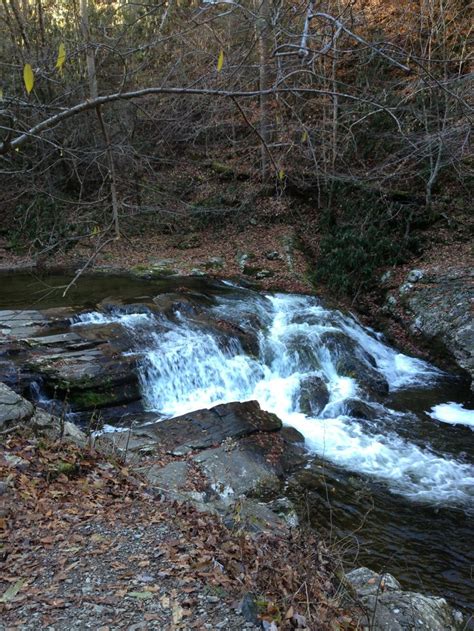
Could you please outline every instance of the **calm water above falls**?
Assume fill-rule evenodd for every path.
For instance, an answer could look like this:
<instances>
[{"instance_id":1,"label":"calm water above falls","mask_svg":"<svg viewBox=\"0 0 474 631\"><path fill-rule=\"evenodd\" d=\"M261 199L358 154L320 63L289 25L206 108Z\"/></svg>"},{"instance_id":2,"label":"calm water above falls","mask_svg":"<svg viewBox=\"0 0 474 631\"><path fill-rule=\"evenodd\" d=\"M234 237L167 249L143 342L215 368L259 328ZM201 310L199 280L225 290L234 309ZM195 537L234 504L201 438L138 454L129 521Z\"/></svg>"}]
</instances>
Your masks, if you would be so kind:
<instances>
[{"instance_id":1,"label":"calm water above falls","mask_svg":"<svg viewBox=\"0 0 474 631\"><path fill-rule=\"evenodd\" d=\"M474 562L472 554L473 466L472 400L464 385L424 362L406 356L387 346L379 335L359 325L352 317L327 309L312 297L289 295L263 295L226 284L205 282L201 279L170 279L149 282L123 277L85 277L68 301L85 313L75 320L78 326L93 326L108 321L119 321L130 334L130 349L143 351L141 370L142 392L149 409L164 417L227 401L258 399L262 407L275 413L303 433L310 453L309 464L298 481L308 491L309 513L314 525L326 527L338 538L346 536L364 524L357 534L358 563L393 571L407 587L445 595L454 603L468 610L474 588L472 581ZM18 274L2 285L0 303L3 308L41 308L65 304L49 288L70 281L67 277L48 277L46 283ZM94 305L107 297L149 304L153 296L164 291L180 291L183 285L204 310L204 320L185 305L167 317L137 306L97 310ZM222 321L238 327L247 337L214 325Z\"/></svg>"}]
</instances>

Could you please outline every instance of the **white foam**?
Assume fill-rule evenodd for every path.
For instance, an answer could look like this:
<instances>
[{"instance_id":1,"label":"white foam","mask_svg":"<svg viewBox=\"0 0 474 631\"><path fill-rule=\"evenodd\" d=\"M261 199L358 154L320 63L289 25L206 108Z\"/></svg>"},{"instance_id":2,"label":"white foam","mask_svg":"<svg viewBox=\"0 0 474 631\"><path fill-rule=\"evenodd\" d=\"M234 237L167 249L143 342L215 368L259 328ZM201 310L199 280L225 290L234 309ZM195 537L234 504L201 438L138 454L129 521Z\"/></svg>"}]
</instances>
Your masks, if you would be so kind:
<instances>
[{"instance_id":1,"label":"white foam","mask_svg":"<svg viewBox=\"0 0 474 631\"><path fill-rule=\"evenodd\" d=\"M375 361L377 369L382 373L388 382L390 391L394 391L409 386L427 386L444 373L425 361L402 354L381 341L380 336L374 335L371 329L365 329L353 318L343 317L342 327L351 338L362 346L372 357Z\"/></svg>"},{"instance_id":2,"label":"white foam","mask_svg":"<svg viewBox=\"0 0 474 631\"><path fill-rule=\"evenodd\" d=\"M441 422L454 425L464 425L469 427L474 430L474 410L467 409L461 404L450 402L448 403L440 404L432 407L428 415L432 418Z\"/></svg>"},{"instance_id":3,"label":"white foam","mask_svg":"<svg viewBox=\"0 0 474 631\"><path fill-rule=\"evenodd\" d=\"M127 313L129 314L119 313L105 314L98 312L88 312L75 317L71 325L72 326L95 325L119 324L127 328L132 329L139 325L151 324L153 321L153 315L146 313Z\"/></svg>"},{"instance_id":4,"label":"white foam","mask_svg":"<svg viewBox=\"0 0 474 631\"><path fill-rule=\"evenodd\" d=\"M310 419L301 414L294 414L284 420L303 434L309 448L316 453L342 467L383 480L396 492L417 500L427 502L442 502L471 503L474 499L474 467L434 454L427 449L422 449L405 441L395 434L381 435L370 435L365 432L363 424L343 416L329 419Z\"/></svg>"},{"instance_id":5,"label":"white foam","mask_svg":"<svg viewBox=\"0 0 474 631\"><path fill-rule=\"evenodd\" d=\"M93 437L98 437L104 434L111 433L118 433L128 431L130 431L130 427L114 426L108 424L104 424L102 428L91 433Z\"/></svg>"}]
</instances>

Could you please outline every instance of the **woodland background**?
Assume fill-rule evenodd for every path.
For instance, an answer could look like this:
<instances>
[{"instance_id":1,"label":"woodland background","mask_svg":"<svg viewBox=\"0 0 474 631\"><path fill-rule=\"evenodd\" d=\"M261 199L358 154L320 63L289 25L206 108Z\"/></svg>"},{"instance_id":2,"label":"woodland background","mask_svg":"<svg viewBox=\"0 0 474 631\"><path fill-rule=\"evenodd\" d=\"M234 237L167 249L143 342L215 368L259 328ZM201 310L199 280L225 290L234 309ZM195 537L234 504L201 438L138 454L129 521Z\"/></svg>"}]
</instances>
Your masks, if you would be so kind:
<instances>
[{"instance_id":1,"label":"woodland background","mask_svg":"<svg viewBox=\"0 0 474 631\"><path fill-rule=\"evenodd\" d=\"M472 3L462 0L336 0L332 1L274 0L213 1L181 0L131 2L123 0L2 0L0 7L0 171L1 237L7 250L34 252L42 261L86 242L98 251L116 238L131 239L152 234L178 234L233 225L243 230L254 222L289 224L296 230L302 247L314 262L318 277L339 292L353 295L372 284L375 270L419 254L425 248L423 229L445 227L454 232L470 211L472 183L471 129L472 125Z\"/></svg>"}]
</instances>

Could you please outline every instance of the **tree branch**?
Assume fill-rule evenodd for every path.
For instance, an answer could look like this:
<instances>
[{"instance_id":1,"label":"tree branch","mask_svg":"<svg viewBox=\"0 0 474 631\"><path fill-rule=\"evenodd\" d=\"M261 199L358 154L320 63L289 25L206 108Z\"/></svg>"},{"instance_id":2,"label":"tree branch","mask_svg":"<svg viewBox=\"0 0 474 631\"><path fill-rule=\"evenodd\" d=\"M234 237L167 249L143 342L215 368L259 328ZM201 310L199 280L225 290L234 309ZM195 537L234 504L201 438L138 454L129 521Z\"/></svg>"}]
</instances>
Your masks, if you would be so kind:
<instances>
[{"instance_id":1,"label":"tree branch","mask_svg":"<svg viewBox=\"0 0 474 631\"><path fill-rule=\"evenodd\" d=\"M79 114L119 100L130 100L142 98L151 95L186 95L223 97L232 99L239 98L256 98L262 95L273 95L286 93L313 94L336 96L373 105L379 108L387 114L399 125L397 118L390 109L373 100L345 93L313 88L302 88L295 86L272 88L267 90L243 91L233 91L205 88L150 87L134 91L113 93L84 101L60 112L42 121L19 135L8 143L4 142L0 143L0 155L4 154L22 146L32 137L37 137L42 133Z\"/></svg>"}]
</instances>

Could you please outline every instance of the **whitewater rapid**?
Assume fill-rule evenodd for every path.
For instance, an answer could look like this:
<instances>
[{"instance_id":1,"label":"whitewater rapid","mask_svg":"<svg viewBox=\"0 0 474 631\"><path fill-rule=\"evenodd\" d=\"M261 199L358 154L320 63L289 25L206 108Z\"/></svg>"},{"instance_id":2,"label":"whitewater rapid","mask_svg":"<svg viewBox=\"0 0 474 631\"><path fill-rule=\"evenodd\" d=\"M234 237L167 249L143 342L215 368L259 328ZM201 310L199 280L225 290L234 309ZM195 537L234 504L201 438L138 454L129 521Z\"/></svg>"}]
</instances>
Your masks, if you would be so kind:
<instances>
[{"instance_id":1,"label":"whitewater rapid","mask_svg":"<svg viewBox=\"0 0 474 631\"><path fill-rule=\"evenodd\" d=\"M364 372L387 383L389 392L418 387L429 387L442 376L441 372L426 362L402 354L384 343L380 335L362 325L353 317L324 307L314 297L280 294L263 296L252 292L240 292L233 296L218 296L209 311L210 317L231 323L256 338L258 351L253 354L245 353L238 336L225 336L178 310L169 318L160 317L158 326L153 326L154 314L139 313L85 314L79 324L117 322L134 332L137 347L143 352L140 379L145 406L165 418L232 401L257 400L263 409L278 415L286 425L294 427L303 434L308 450L343 468L369 476L384 483L394 492L419 501L434 503L472 505L474 497L474 467L461 459L437 451L430 446L412 442L397 429L421 422L413 413L396 411L384 404L384 398L374 394L361 376ZM302 384L313 377L324 382L328 396L324 406L313 415L302 410L300 395ZM369 418L361 418L352 412L354 401L362 402L370 411ZM339 368L346 357L357 360L355 373Z\"/></svg>"}]
</instances>

